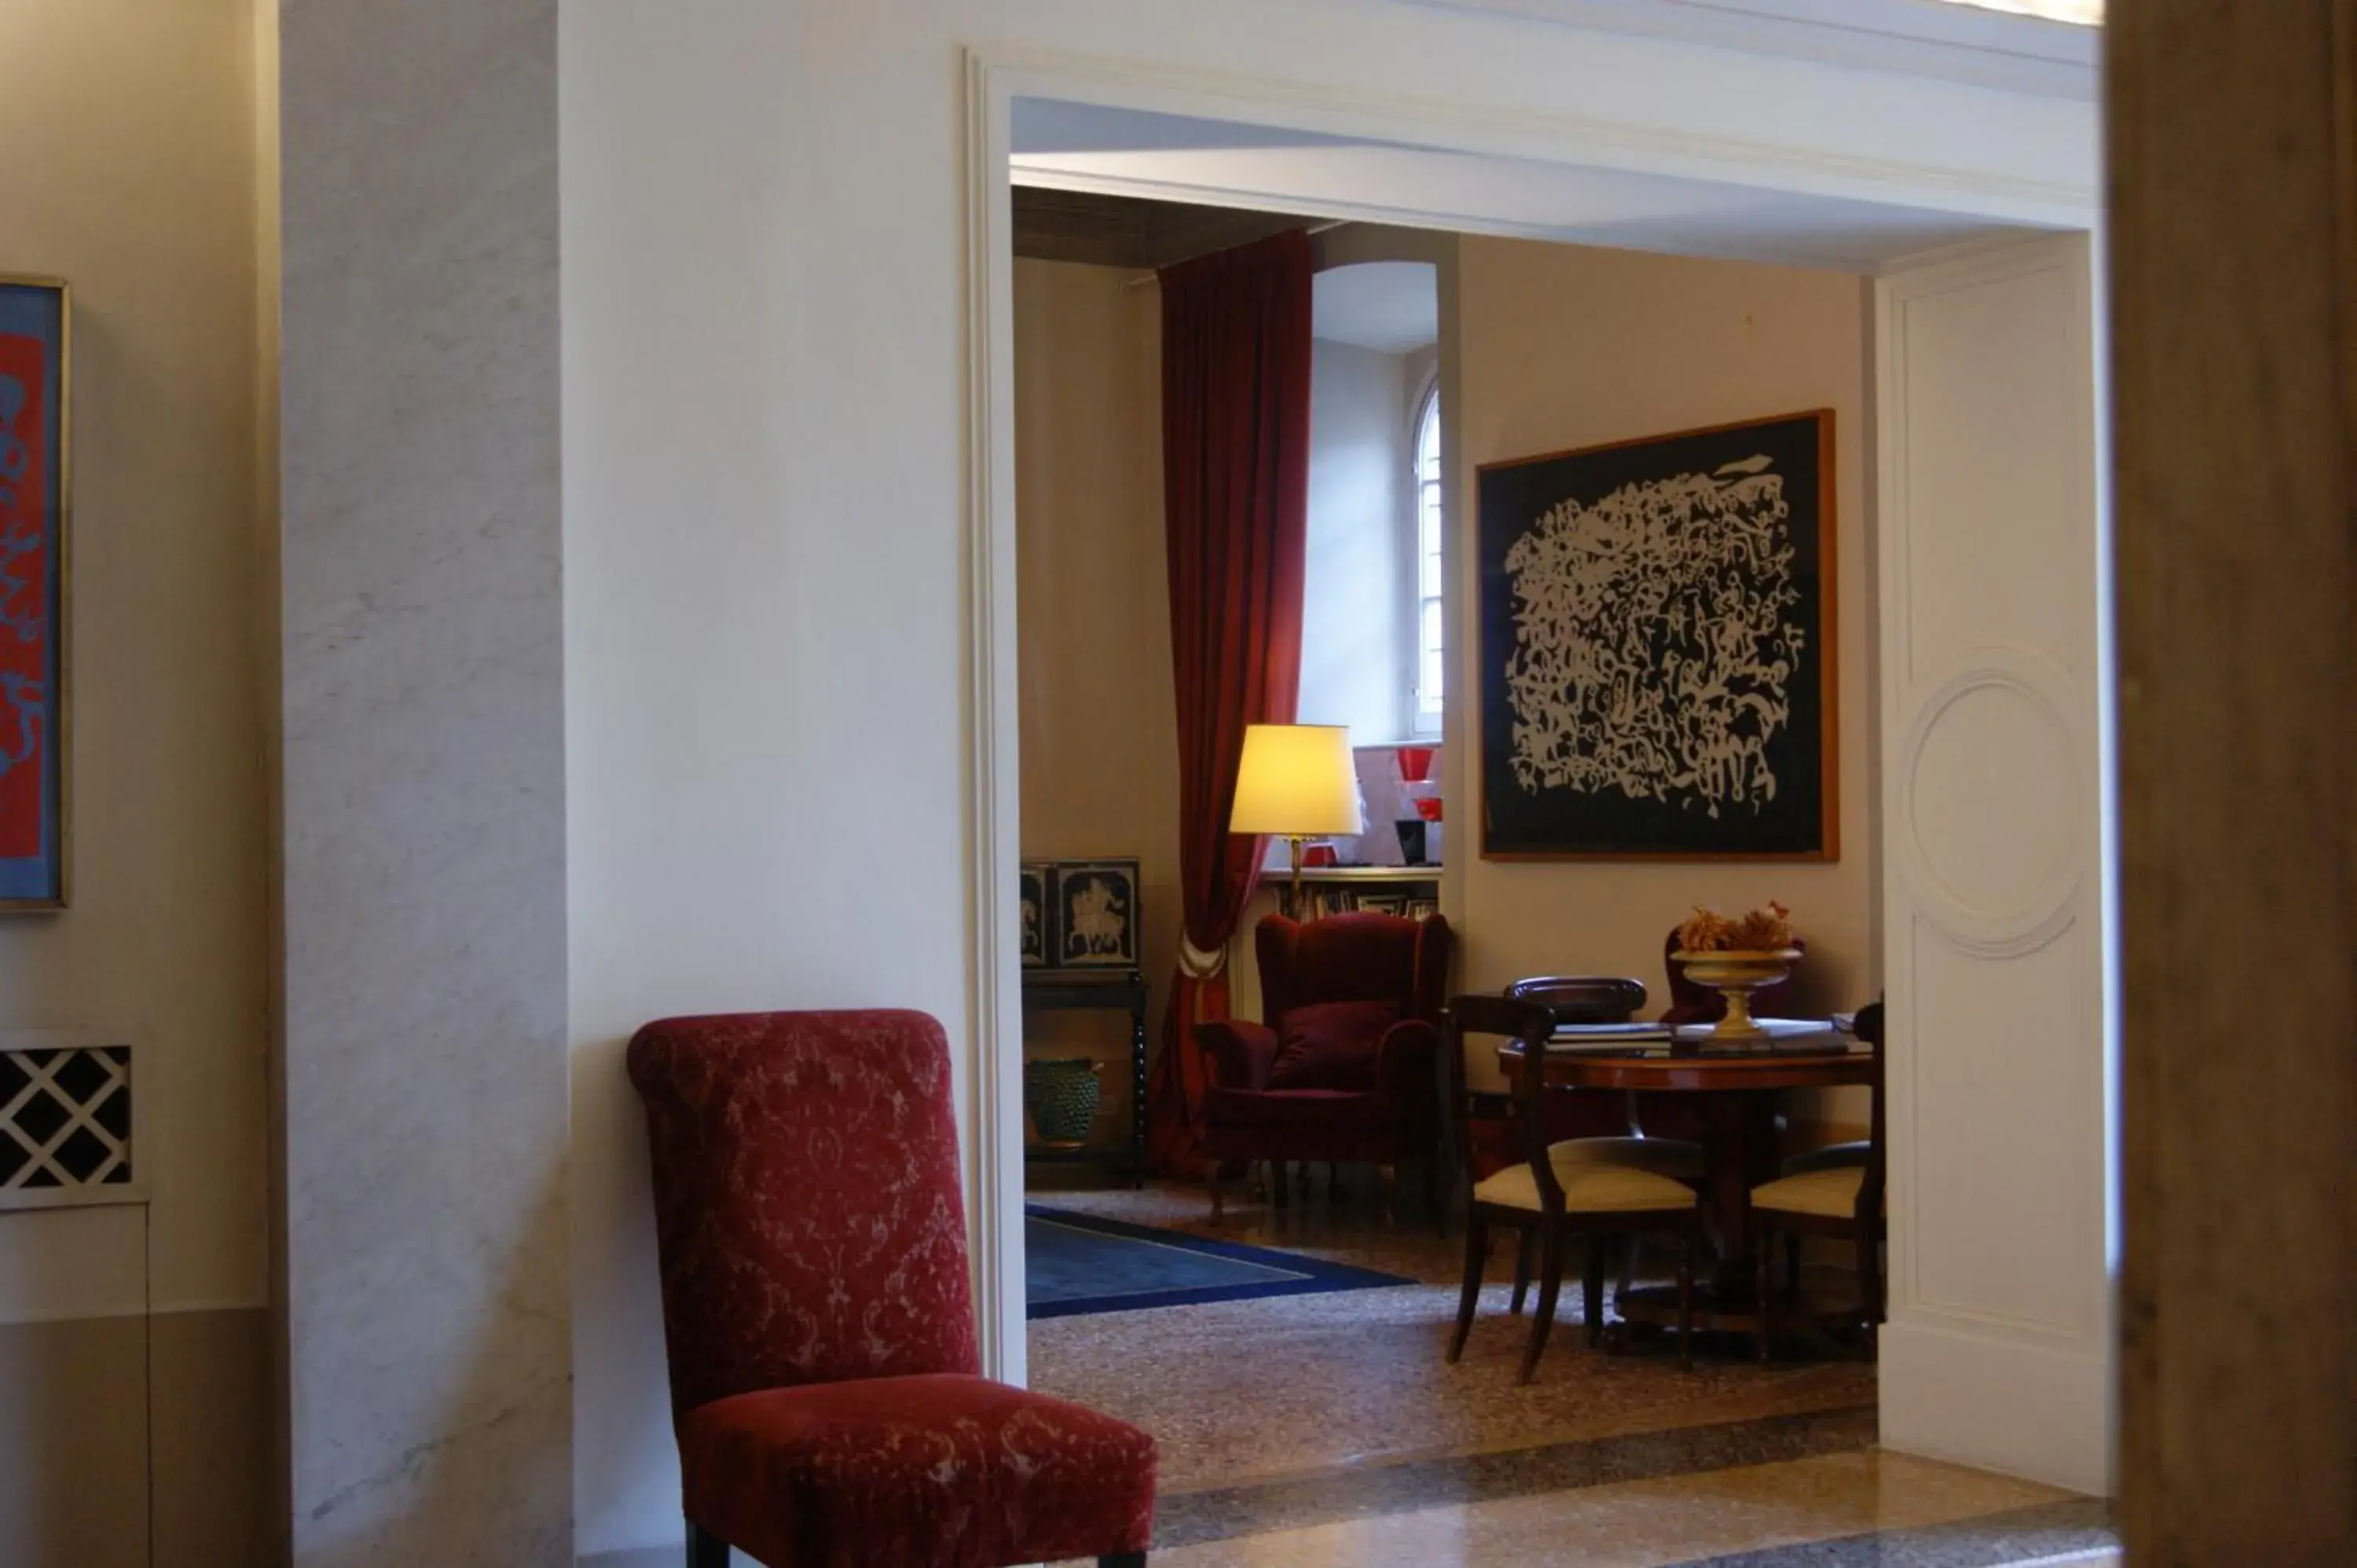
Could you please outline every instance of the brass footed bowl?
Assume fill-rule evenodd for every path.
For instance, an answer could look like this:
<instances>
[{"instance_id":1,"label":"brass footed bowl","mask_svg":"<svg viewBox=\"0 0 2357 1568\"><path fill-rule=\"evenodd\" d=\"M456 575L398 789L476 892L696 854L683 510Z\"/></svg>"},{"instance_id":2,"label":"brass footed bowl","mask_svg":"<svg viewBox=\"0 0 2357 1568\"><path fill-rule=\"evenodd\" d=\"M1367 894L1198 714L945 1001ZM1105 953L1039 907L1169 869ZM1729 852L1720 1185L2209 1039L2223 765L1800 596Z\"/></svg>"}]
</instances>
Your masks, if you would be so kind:
<instances>
[{"instance_id":1,"label":"brass footed bowl","mask_svg":"<svg viewBox=\"0 0 2357 1568\"><path fill-rule=\"evenodd\" d=\"M1695 952L1681 950L1674 955L1684 966L1687 979L1720 993L1727 1004L1725 1017L1711 1030L1711 1039L1762 1039L1768 1033L1750 1016L1750 993L1785 980L1802 953L1796 949L1769 950L1734 950Z\"/></svg>"}]
</instances>

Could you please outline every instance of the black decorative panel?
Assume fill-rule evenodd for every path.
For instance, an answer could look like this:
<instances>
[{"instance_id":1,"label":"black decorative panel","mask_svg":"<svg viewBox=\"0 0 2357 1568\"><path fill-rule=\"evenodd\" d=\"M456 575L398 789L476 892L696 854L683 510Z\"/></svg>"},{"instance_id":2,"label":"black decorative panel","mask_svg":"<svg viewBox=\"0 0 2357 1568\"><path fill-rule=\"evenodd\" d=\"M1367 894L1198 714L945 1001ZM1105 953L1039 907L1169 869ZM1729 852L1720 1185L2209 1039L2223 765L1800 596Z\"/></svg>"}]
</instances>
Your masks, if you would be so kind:
<instances>
[{"instance_id":1,"label":"black decorative panel","mask_svg":"<svg viewBox=\"0 0 2357 1568\"><path fill-rule=\"evenodd\" d=\"M0 1207L119 1201L132 1196L138 1178L134 1161L132 1051L125 1044L0 1047Z\"/></svg>"}]
</instances>

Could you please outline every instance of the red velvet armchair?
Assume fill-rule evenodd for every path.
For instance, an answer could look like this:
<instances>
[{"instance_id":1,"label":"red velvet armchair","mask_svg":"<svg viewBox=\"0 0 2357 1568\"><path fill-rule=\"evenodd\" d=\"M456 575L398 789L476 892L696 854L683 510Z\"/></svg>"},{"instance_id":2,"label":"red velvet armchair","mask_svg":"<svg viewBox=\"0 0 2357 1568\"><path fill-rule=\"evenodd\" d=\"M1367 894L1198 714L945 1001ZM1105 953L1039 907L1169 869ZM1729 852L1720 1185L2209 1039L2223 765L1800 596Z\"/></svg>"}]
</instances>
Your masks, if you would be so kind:
<instances>
[{"instance_id":1,"label":"red velvet armchair","mask_svg":"<svg viewBox=\"0 0 2357 1568\"><path fill-rule=\"evenodd\" d=\"M1144 1564L1153 1511L1155 1447L1147 1434L1096 1412L979 1377L946 1040L933 1018L908 1011L781 1013L675 1019L647 1025L629 1046L628 1071L646 1107L651 1149L666 1337L692 1568L724 1568L732 1546L772 1568L986 1568L1090 1555L1114 1566Z\"/></svg>"},{"instance_id":2,"label":"red velvet armchair","mask_svg":"<svg viewBox=\"0 0 2357 1568\"><path fill-rule=\"evenodd\" d=\"M1286 1161L1372 1162L1385 1168L1387 1203L1394 1203L1397 1165L1423 1161L1428 1192L1436 1186L1438 1110L1437 1062L1452 939L1447 921L1437 915L1419 921L1363 911L1301 924L1277 915L1265 918L1254 931L1266 1024L1235 1020L1197 1026L1212 1072L1202 1112L1214 1217L1223 1212L1220 1166L1227 1161L1272 1161L1276 1201L1286 1198Z\"/></svg>"}]
</instances>

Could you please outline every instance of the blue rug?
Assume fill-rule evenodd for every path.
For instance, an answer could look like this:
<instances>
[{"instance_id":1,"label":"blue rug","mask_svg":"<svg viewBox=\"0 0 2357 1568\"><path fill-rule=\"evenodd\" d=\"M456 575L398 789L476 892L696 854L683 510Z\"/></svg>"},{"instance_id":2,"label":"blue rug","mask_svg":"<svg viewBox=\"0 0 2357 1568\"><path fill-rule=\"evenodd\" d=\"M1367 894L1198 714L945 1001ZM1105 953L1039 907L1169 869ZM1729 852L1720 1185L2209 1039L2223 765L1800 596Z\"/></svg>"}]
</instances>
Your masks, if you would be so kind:
<instances>
[{"instance_id":1,"label":"blue rug","mask_svg":"<svg viewBox=\"0 0 2357 1568\"><path fill-rule=\"evenodd\" d=\"M1267 1249L1216 1240L1035 1205L1026 1205L1028 1317L1039 1319L1273 1296L1328 1293L1414 1283L1410 1279Z\"/></svg>"}]
</instances>

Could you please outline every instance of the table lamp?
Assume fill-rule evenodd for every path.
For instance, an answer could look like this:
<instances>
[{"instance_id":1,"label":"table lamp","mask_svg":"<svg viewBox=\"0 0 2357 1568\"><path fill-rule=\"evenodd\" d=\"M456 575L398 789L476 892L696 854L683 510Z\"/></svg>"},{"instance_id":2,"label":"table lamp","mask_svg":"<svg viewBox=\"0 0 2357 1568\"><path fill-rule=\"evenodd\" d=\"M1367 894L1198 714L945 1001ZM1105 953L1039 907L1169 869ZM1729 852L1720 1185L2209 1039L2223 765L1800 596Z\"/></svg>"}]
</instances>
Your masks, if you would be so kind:
<instances>
[{"instance_id":1,"label":"table lamp","mask_svg":"<svg viewBox=\"0 0 2357 1568\"><path fill-rule=\"evenodd\" d=\"M1290 844L1293 908L1301 909L1302 844L1306 838L1359 834L1363 829L1359 786L1347 725L1252 725L1245 729L1230 831L1241 834L1284 836Z\"/></svg>"}]
</instances>

